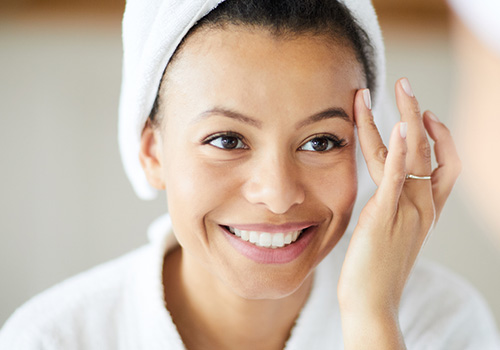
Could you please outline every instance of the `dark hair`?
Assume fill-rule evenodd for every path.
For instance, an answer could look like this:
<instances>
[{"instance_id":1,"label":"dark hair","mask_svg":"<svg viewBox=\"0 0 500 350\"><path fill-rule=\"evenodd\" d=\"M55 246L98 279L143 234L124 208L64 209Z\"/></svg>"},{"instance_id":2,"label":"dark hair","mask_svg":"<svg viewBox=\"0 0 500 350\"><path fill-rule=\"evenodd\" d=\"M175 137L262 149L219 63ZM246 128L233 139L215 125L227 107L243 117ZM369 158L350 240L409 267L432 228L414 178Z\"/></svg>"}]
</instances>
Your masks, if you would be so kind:
<instances>
[{"instance_id":1,"label":"dark hair","mask_svg":"<svg viewBox=\"0 0 500 350\"><path fill-rule=\"evenodd\" d=\"M349 45L353 48L357 58L363 69L368 88L374 93L376 82L374 60L374 51L367 34L356 21L346 6L335 0L228 0L223 2L194 25L183 39L177 48L169 63L173 62L187 38L202 28L223 28L228 25L240 25L267 29L274 35L280 37L292 37L302 34L329 35L333 39ZM158 122L156 117L159 107L159 97L163 78L149 117L153 125Z\"/></svg>"}]
</instances>

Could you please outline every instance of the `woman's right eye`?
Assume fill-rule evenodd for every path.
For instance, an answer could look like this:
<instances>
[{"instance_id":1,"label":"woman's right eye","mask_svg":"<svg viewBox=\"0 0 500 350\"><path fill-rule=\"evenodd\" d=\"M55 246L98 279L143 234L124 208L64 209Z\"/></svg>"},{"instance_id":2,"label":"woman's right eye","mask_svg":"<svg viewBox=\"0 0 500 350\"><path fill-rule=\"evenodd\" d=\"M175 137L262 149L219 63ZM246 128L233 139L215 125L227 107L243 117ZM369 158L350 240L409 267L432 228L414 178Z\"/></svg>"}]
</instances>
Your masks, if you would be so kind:
<instances>
[{"instance_id":1,"label":"woman's right eye","mask_svg":"<svg viewBox=\"0 0 500 350\"><path fill-rule=\"evenodd\" d=\"M242 149L248 148L242 140L241 136L229 134L224 134L222 135L216 135L208 139L205 143L221 149L227 150Z\"/></svg>"}]
</instances>

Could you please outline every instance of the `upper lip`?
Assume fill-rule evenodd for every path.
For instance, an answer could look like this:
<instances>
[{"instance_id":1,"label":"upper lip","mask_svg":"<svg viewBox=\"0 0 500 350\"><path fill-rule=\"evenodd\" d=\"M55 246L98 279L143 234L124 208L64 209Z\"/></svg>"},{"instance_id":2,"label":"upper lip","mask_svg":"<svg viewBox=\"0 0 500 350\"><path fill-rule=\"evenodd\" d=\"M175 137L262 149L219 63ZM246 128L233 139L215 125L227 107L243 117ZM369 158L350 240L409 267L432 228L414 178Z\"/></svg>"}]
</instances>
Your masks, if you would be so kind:
<instances>
[{"instance_id":1,"label":"upper lip","mask_svg":"<svg viewBox=\"0 0 500 350\"><path fill-rule=\"evenodd\" d=\"M225 225L233 228L244 231L252 231L274 233L282 233L286 232L299 231L308 228L312 226L318 226L319 222L306 221L308 222L301 222L287 223L279 225L267 224L268 223L248 224L231 224Z\"/></svg>"}]
</instances>

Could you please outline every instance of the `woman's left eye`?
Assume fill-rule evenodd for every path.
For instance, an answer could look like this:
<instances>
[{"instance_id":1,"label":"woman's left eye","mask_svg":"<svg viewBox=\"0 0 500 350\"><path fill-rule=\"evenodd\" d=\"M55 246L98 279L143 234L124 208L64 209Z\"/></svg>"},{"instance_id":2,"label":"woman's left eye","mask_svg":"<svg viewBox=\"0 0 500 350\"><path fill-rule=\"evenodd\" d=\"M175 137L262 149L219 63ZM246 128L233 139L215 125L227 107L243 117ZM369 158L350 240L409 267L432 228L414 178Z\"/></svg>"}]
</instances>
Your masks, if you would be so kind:
<instances>
[{"instance_id":1,"label":"woman's left eye","mask_svg":"<svg viewBox=\"0 0 500 350\"><path fill-rule=\"evenodd\" d=\"M246 144L242 141L242 139L239 135L235 135L231 134L223 134L215 135L211 138L206 141L205 143L221 149L227 150L242 149L247 148Z\"/></svg>"},{"instance_id":2,"label":"woman's left eye","mask_svg":"<svg viewBox=\"0 0 500 350\"><path fill-rule=\"evenodd\" d=\"M306 151L321 152L325 152L335 148L340 148L345 146L345 140L340 140L336 137L327 135L324 136L317 136L309 140L304 145L299 148L299 150Z\"/></svg>"}]
</instances>

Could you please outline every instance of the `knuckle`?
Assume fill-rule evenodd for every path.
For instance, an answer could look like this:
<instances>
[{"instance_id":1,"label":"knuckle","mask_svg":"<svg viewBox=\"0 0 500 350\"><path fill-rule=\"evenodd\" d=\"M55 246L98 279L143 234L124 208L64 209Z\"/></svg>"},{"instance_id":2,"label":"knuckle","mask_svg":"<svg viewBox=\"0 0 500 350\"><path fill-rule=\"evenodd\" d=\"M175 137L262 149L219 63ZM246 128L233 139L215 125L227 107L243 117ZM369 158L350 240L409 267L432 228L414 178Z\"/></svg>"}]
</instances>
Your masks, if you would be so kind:
<instances>
[{"instance_id":1,"label":"knuckle","mask_svg":"<svg viewBox=\"0 0 500 350\"><path fill-rule=\"evenodd\" d=\"M421 118L421 112L420 108L417 103L413 108L412 113L413 111L413 114L419 118Z\"/></svg>"},{"instance_id":2,"label":"knuckle","mask_svg":"<svg viewBox=\"0 0 500 350\"><path fill-rule=\"evenodd\" d=\"M386 147L384 146L379 146L375 151L374 153L375 159L383 163L385 163L388 153L388 151Z\"/></svg>"},{"instance_id":3,"label":"knuckle","mask_svg":"<svg viewBox=\"0 0 500 350\"><path fill-rule=\"evenodd\" d=\"M374 119L373 115L370 112L367 116L366 121L366 126L371 130L378 130L376 125Z\"/></svg>"},{"instance_id":4,"label":"knuckle","mask_svg":"<svg viewBox=\"0 0 500 350\"><path fill-rule=\"evenodd\" d=\"M420 118L421 118L421 110L419 104L415 99L412 104L412 113Z\"/></svg>"},{"instance_id":5,"label":"knuckle","mask_svg":"<svg viewBox=\"0 0 500 350\"><path fill-rule=\"evenodd\" d=\"M426 140L421 142L417 145L417 152L419 156L425 159L430 159L431 157L432 151L429 142Z\"/></svg>"},{"instance_id":6,"label":"knuckle","mask_svg":"<svg viewBox=\"0 0 500 350\"><path fill-rule=\"evenodd\" d=\"M368 129L376 128L376 125L374 121L374 117L373 117L372 113L367 113L362 115L364 116L358 120L358 128L370 128Z\"/></svg>"}]
</instances>

